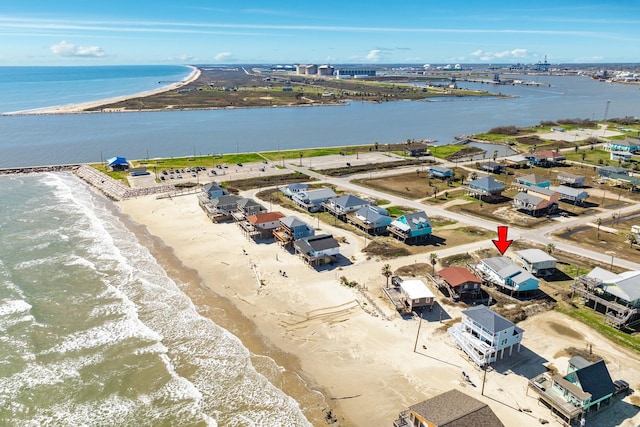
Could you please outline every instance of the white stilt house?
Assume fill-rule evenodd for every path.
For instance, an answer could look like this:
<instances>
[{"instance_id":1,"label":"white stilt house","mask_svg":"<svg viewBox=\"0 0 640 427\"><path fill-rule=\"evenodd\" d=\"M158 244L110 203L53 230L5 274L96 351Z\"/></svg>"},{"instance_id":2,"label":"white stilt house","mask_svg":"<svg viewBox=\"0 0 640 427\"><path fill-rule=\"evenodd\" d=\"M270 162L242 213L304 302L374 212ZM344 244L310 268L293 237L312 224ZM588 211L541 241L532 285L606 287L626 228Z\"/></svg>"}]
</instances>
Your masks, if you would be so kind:
<instances>
[{"instance_id":1,"label":"white stilt house","mask_svg":"<svg viewBox=\"0 0 640 427\"><path fill-rule=\"evenodd\" d=\"M484 367L504 357L506 351L511 357L514 347L519 352L524 331L505 318L483 305L480 305L462 312L462 322L449 329L449 333L454 339L459 347L480 367Z\"/></svg>"}]
</instances>

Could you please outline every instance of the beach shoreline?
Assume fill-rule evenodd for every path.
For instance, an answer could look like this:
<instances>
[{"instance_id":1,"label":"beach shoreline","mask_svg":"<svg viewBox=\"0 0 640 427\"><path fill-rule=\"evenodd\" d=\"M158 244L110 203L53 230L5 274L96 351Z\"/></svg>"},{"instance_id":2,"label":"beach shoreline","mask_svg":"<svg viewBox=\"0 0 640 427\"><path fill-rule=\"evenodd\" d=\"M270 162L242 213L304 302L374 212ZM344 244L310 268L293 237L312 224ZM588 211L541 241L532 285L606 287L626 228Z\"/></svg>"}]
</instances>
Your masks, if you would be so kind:
<instances>
[{"instance_id":1,"label":"beach shoreline","mask_svg":"<svg viewBox=\"0 0 640 427\"><path fill-rule=\"evenodd\" d=\"M187 65L187 67L192 69L191 74L181 81L159 88L147 91L124 95L116 97L60 106L54 106L30 110L5 113L0 114L6 116L41 115L74 114L87 114L94 113L117 112L117 109L111 109L96 111L86 111L89 109L111 104L136 98L145 97L179 89L184 86L196 81L201 75L201 71L197 66Z\"/></svg>"},{"instance_id":2,"label":"beach shoreline","mask_svg":"<svg viewBox=\"0 0 640 427\"><path fill-rule=\"evenodd\" d=\"M325 425L324 414L330 409L341 426L390 425L402 410L425 399L455 388L487 403L506 425L526 425L534 419L547 419L551 427L560 425L544 407L538 404L532 393L525 394L528 373L510 374L510 363L522 370L522 358L528 358L527 366L539 368L544 360L563 370L568 358L560 354L570 343L581 349L586 336L607 360L613 375L635 381L640 364L629 351L615 348L584 325L558 313L550 312L533 316L518 326L525 328L524 352L512 358L505 358L504 366L488 375L486 391L482 397L479 387L468 388L460 379L460 372L467 371L476 385L482 382L482 374L450 340L436 310L419 316L400 317L382 295L381 289L385 279L380 273L383 263L389 263L393 269L418 260L402 258L387 260L371 259L361 252L365 242L349 232L318 222L319 233L329 233L346 240L340 251L352 264L340 269L316 271L274 243L256 243L244 236L234 223L215 224L208 220L200 208L194 195L159 200L148 196L116 203L121 212L165 245L188 270L196 272L202 284L228 306L211 308L206 302L198 305L206 312L234 312L237 316L223 316L216 320L241 339L254 355L254 362L265 356L303 382L294 384L278 376L268 379L298 402L313 425ZM583 334L574 340L561 336L552 329L558 324L569 325ZM446 321L460 316L461 307L442 303ZM287 215L294 215L315 225L314 220L280 207L273 208ZM360 289L350 288L341 284L342 276L362 285ZM278 273L286 269L286 278Z\"/></svg>"}]
</instances>

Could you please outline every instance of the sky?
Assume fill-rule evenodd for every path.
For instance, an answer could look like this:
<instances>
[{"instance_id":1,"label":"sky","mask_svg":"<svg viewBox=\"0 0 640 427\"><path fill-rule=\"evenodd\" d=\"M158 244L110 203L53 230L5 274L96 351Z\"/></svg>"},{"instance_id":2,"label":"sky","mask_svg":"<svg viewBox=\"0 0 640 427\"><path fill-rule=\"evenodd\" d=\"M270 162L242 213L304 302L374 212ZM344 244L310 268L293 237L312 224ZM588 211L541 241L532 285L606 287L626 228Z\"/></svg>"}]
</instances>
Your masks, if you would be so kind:
<instances>
[{"instance_id":1,"label":"sky","mask_svg":"<svg viewBox=\"0 0 640 427\"><path fill-rule=\"evenodd\" d=\"M418 0L390 1L283 0L276 2L246 0L222 2L213 0L107 0L99 1L75 0L1 0L0 5L0 65L112 65L145 64L296 64L300 63L335 64L530 64L544 61L546 56L548 63L640 63L640 3L632 1L542 0L531 2L459 0L455 2Z\"/></svg>"}]
</instances>

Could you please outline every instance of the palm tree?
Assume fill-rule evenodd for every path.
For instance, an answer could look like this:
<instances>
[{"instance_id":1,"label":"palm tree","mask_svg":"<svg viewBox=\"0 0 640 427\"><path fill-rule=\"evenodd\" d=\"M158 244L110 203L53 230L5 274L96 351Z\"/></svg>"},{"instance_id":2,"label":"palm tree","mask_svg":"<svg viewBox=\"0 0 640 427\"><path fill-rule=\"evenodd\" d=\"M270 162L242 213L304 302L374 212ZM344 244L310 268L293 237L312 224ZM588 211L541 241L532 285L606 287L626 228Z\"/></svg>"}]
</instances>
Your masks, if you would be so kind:
<instances>
[{"instance_id":1,"label":"palm tree","mask_svg":"<svg viewBox=\"0 0 640 427\"><path fill-rule=\"evenodd\" d=\"M432 266L432 274L435 274L435 265L437 264L438 260L438 255L435 253L430 253L429 258L430 258L430 262Z\"/></svg>"},{"instance_id":2,"label":"palm tree","mask_svg":"<svg viewBox=\"0 0 640 427\"><path fill-rule=\"evenodd\" d=\"M551 254L554 250L555 249L555 245L553 243L549 243L546 248L548 254L551 255Z\"/></svg>"},{"instance_id":3,"label":"palm tree","mask_svg":"<svg viewBox=\"0 0 640 427\"><path fill-rule=\"evenodd\" d=\"M602 219L601 218L597 218L596 220L597 228L597 238L599 241L599 230L602 223Z\"/></svg>"},{"instance_id":4,"label":"palm tree","mask_svg":"<svg viewBox=\"0 0 640 427\"><path fill-rule=\"evenodd\" d=\"M638 244L638 238L635 233L630 233L625 236L626 238L630 243L630 248L632 248L634 244Z\"/></svg>"},{"instance_id":5,"label":"palm tree","mask_svg":"<svg viewBox=\"0 0 640 427\"><path fill-rule=\"evenodd\" d=\"M385 264L382 269L382 275L386 277L386 286L388 289L389 282L389 278L392 274L391 268L390 264Z\"/></svg>"}]
</instances>

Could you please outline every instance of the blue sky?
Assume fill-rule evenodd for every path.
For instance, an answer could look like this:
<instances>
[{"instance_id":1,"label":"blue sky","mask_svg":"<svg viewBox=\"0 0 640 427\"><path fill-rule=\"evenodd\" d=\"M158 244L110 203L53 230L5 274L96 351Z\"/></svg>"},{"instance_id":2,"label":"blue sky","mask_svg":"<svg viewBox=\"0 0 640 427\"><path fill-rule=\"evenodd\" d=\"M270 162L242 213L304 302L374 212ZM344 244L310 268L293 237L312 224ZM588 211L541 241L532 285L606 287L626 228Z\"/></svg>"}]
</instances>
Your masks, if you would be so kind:
<instances>
[{"instance_id":1,"label":"blue sky","mask_svg":"<svg viewBox=\"0 0 640 427\"><path fill-rule=\"evenodd\" d=\"M540 0L535 2L491 1L432 2L423 0L350 2L346 1L249 1L226 2L198 0L147 1L131 0L74 1L64 0L3 0L0 4L0 65L62 65L284 63L401 63L424 64L483 63L487 64L532 63L544 60L545 54L550 63L640 62L640 4L635 2L555 1Z\"/></svg>"}]
</instances>

